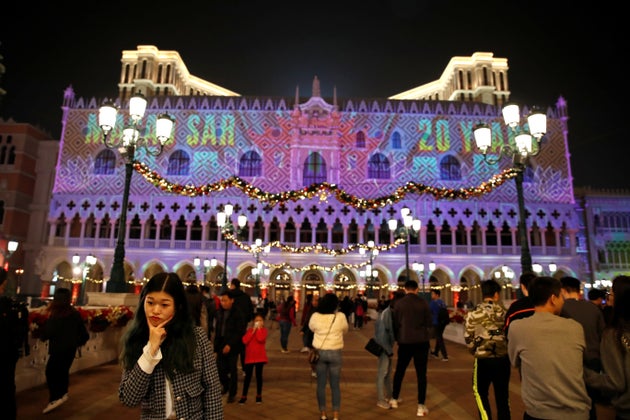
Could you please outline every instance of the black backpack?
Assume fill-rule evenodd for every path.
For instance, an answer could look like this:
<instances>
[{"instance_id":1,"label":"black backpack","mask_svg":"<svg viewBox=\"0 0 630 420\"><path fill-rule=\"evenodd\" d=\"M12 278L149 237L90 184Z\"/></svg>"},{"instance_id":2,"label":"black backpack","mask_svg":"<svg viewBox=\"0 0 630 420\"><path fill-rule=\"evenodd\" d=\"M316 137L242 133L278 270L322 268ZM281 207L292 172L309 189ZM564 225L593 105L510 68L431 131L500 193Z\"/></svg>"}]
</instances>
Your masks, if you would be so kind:
<instances>
[{"instance_id":1,"label":"black backpack","mask_svg":"<svg viewBox=\"0 0 630 420\"><path fill-rule=\"evenodd\" d=\"M437 320L439 325L448 325L450 322L450 315L448 310L445 306L441 306L438 311Z\"/></svg>"}]
</instances>

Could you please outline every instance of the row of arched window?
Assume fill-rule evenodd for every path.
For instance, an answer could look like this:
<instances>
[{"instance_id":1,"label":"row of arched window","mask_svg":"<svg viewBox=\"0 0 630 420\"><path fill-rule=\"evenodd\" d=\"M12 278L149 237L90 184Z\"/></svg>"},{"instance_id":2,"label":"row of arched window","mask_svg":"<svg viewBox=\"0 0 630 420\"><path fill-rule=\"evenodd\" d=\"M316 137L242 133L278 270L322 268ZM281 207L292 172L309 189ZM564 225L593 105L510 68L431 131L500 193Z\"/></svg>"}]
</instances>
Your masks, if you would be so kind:
<instances>
[{"instance_id":1,"label":"row of arched window","mask_svg":"<svg viewBox=\"0 0 630 420\"><path fill-rule=\"evenodd\" d=\"M174 221L167 215L158 221L152 214L144 223L137 214L130 221L128 234L130 239L139 239L184 240L188 237L193 241L216 241L220 230L214 217L210 218L205 237L203 237L203 223L198 215L189 225L183 216ZM497 246L500 242L502 246L511 246L514 238L518 242L518 237L513 234L514 229L505 222L501 225L495 225L491 220L484 228L475 221L470 229L470 234L462 221L453 227L445 220L440 226L429 220L426 225L426 240L428 245L438 244L438 234L440 245L482 245L484 236L486 245ZM310 220L307 216L301 223L290 217L283 227L275 216L268 226L268 242L281 241L288 243L296 243L299 236L299 243L312 243L313 238L318 243L328 243L328 230L331 231L331 244L344 244L344 224L337 218L330 229L327 222L322 218ZM55 237L65 237L67 223L70 223L68 237L81 237L89 238L102 238L110 238L113 232L117 236L118 223L113 224L107 213L99 222L92 213L83 223L78 214L68 221L63 214L56 220ZM379 244L386 244L391 242L391 234L387 221L382 221L377 228L369 218L363 227L364 238L360 238L358 223L353 219L347 227L347 243L356 243L372 240ZM555 230L550 224L542 227L535 223L530 228L530 241L533 246L540 246L544 235L546 246L556 246L557 240ZM250 228L254 238L265 238L266 225L260 216L256 220L249 222L237 236L244 241L248 240ZM568 232L564 224L559 239L562 245L568 245ZM419 244L419 237L411 235L410 244Z\"/></svg>"},{"instance_id":2,"label":"row of arched window","mask_svg":"<svg viewBox=\"0 0 630 420\"><path fill-rule=\"evenodd\" d=\"M303 185L308 186L314 183L327 182L326 160L319 152L312 152L305 161L303 168ZM238 175L240 177L257 177L263 175L262 170L263 162L261 156L255 151L247 151L240 157ZM376 152L368 159L367 179L391 179L391 165L389 160L384 154ZM189 154L182 150L176 150L169 156L166 176L189 176L191 159ZM446 155L439 161L440 179L446 181L458 181L462 180L461 163L455 156ZM94 175L109 175L114 174L116 159L114 152L108 148L98 154L95 161L94 170ZM533 175L532 169L528 165L524 174L524 182L531 182Z\"/></svg>"}]
</instances>

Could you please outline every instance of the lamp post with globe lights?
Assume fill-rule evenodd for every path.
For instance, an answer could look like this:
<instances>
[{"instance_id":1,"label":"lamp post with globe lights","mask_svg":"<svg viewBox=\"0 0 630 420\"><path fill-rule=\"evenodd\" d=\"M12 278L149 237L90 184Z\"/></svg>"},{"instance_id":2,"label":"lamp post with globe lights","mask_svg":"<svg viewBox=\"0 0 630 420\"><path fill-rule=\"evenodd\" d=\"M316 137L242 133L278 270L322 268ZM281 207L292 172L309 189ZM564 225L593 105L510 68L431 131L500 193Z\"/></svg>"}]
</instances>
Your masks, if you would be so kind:
<instances>
[{"instance_id":1,"label":"lamp post with globe lights","mask_svg":"<svg viewBox=\"0 0 630 420\"><path fill-rule=\"evenodd\" d=\"M496 164L503 156L510 157L516 173L515 180L519 213L518 231L521 253L521 269L523 273L532 271L532 259L527 236L526 219L526 211L524 202L523 183L524 172L529 158L536 155L540 152L543 139L546 133L546 115L534 108L526 119L526 124L521 125L521 117L519 105L509 104L502 109L502 113L505 124L508 128L508 141L498 145L498 151L494 155L497 145L492 144L493 137L491 128L485 123L477 124L474 128L473 134L477 147L481 152L485 161L489 164Z\"/></svg>"},{"instance_id":2,"label":"lamp post with globe lights","mask_svg":"<svg viewBox=\"0 0 630 420\"><path fill-rule=\"evenodd\" d=\"M233 211L233 205L229 204L224 204L224 210L217 214L217 225L221 230L222 235L224 236L225 242L224 270L221 282L221 291L227 290L227 267L229 243L228 235L238 234L237 227L240 231L247 223L247 217L243 214L239 215L237 221L238 225L236 227L232 222L231 218Z\"/></svg>"},{"instance_id":3,"label":"lamp post with globe lights","mask_svg":"<svg viewBox=\"0 0 630 420\"><path fill-rule=\"evenodd\" d=\"M379 254L379 250L375 246L374 241L370 240L367 244L367 249L362 247L359 249L359 253L362 255L368 254L368 263L365 267L365 270L361 270L360 273L361 276L365 276L366 280L366 289L368 290L367 297L372 299L374 296L374 289L376 286L376 281L378 278L378 271L373 268L373 264L374 260Z\"/></svg>"},{"instance_id":4,"label":"lamp post with globe lights","mask_svg":"<svg viewBox=\"0 0 630 420\"><path fill-rule=\"evenodd\" d=\"M403 225L399 227L397 219L389 219L388 224L390 231L394 232L395 236L404 240L405 242L405 253L406 269L405 273L407 281L410 279L409 252L409 244L411 235L417 235L417 234L421 227L421 221L418 219L414 219L409 208L403 207L400 211L403 221Z\"/></svg>"},{"instance_id":5,"label":"lamp post with globe lights","mask_svg":"<svg viewBox=\"0 0 630 420\"><path fill-rule=\"evenodd\" d=\"M260 294L260 278L263 273L268 274L269 269L264 269L261 260L261 256L266 256L270 251L270 245L262 246L262 240L259 238L257 238L252 248L256 261L256 266L252 269L252 273L255 277L255 285L254 296L259 298Z\"/></svg>"},{"instance_id":6,"label":"lamp post with globe lights","mask_svg":"<svg viewBox=\"0 0 630 420\"><path fill-rule=\"evenodd\" d=\"M136 93L129 100L128 122L122 127L122 135L116 139L111 135L117 124L118 107L112 102L107 100L99 109L99 125L103 134L103 142L106 147L111 149L116 148L125 160L125 176L121 209L118 226L117 241L114 253L114 257L109 280L107 284L107 292L121 293L127 291L127 281L124 268L125 250L126 222L130 188L136 151L141 148L151 155L158 156L162 153L165 144L171 136L174 123L174 119L165 113L158 115L155 124L157 145L153 147L153 139L141 137L141 132L145 130L141 125L147 105L147 99L140 93Z\"/></svg>"}]
</instances>

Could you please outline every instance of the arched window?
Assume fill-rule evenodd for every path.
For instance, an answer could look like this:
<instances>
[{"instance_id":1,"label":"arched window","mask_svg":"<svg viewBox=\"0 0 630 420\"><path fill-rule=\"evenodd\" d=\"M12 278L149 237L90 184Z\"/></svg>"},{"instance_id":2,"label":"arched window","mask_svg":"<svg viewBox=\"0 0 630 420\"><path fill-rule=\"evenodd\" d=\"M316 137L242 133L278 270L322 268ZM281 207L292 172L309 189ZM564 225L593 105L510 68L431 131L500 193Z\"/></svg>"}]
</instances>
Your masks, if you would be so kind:
<instances>
[{"instance_id":1,"label":"arched window","mask_svg":"<svg viewBox=\"0 0 630 420\"><path fill-rule=\"evenodd\" d=\"M446 155L440 162L440 179L445 180L452 181L461 180L461 168L460 163L457 158L451 155Z\"/></svg>"},{"instance_id":2,"label":"arched window","mask_svg":"<svg viewBox=\"0 0 630 420\"><path fill-rule=\"evenodd\" d=\"M396 131L397 132L394 132L391 138L391 145L392 149L401 149L402 147L401 137L400 133Z\"/></svg>"},{"instance_id":3,"label":"arched window","mask_svg":"<svg viewBox=\"0 0 630 420\"><path fill-rule=\"evenodd\" d=\"M189 155L185 151L179 150L175 150L169 158L168 165L167 174L176 176L179 175L189 175L190 159Z\"/></svg>"},{"instance_id":4,"label":"arched window","mask_svg":"<svg viewBox=\"0 0 630 420\"><path fill-rule=\"evenodd\" d=\"M391 175L390 174L390 166L389 161L386 156L381 153L376 153L371 156L368 162L368 172L367 177L373 179L389 179Z\"/></svg>"},{"instance_id":5,"label":"arched window","mask_svg":"<svg viewBox=\"0 0 630 420\"><path fill-rule=\"evenodd\" d=\"M114 174L115 167L116 161L115 155L113 151L108 149L105 149L98 153L95 160L94 169L94 175L109 175Z\"/></svg>"},{"instance_id":6,"label":"arched window","mask_svg":"<svg viewBox=\"0 0 630 420\"><path fill-rule=\"evenodd\" d=\"M365 134L362 132L364 131L360 131L356 133L356 147L359 148L365 148Z\"/></svg>"},{"instance_id":7,"label":"arched window","mask_svg":"<svg viewBox=\"0 0 630 420\"><path fill-rule=\"evenodd\" d=\"M304 164L303 177L303 186L309 186L312 184L318 184L326 181L326 163L322 156L319 153L315 152L309 155Z\"/></svg>"},{"instance_id":8,"label":"arched window","mask_svg":"<svg viewBox=\"0 0 630 420\"><path fill-rule=\"evenodd\" d=\"M253 151L248 151L242 155L239 164L239 177L245 177L262 176L262 160L260 156L257 152Z\"/></svg>"}]
</instances>

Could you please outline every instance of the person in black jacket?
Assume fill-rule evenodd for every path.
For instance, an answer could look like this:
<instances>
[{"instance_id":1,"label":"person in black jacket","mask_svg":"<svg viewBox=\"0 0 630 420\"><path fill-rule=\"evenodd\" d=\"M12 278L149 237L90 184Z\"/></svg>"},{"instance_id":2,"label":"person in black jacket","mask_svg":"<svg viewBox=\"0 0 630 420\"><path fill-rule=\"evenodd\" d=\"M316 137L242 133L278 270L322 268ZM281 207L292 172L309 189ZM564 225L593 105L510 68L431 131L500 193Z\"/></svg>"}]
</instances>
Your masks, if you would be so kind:
<instances>
[{"instance_id":1,"label":"person in black jacket","mask_svg":"<svg viewBox=\"0 0 630 420\"><path fill-rule=\"evenodd\" d=\"M45 374L49 393L49 404L43 409L43 415L57 408L68 400L69 372L78 347L83 346L88 340L89 334L82 318L77 309L71 305L71 291L66 288L56 288L54 298L49 309L50 315L43 328L40 340L49 342L48 350L49 356L46 366Z\"/></svg>"},{"instance_id":2,"label":"person in black jacket","mask_svg":"<svg viewBox=\"0 0 630 420\"><path fill-rule=\"evenodd\" d=\"M3 417L9 420L15 420L17 416L15 375L16 365L20 355L29 355L28 338L28 310L24 305L9 297L4 295L7 282L7 271L0 267L0 334L1 338L0 343L0 405Z\"/></svg>"},{"instance_id":3,"label":"person in black jacket","mask_svg":"<svg viewBox=\"0 0 630 420\"><path fill-rule=\"evenodd\" d=\"M237 278L233 278L230 283L230 289L234 298L234 304L242 313L245 319L246 326L253 318L254 312L254 306L251 299L249 295L244 292L240 287L240 282ZM244 373L245 366L245 347L243 346L240 354L241 368Z\"/></svg>"},{"instance_id":4,"label":"person in black jacket","mask_svg":"<svg viewBox=\"0 0 630 420\"><path fill-rule=\"evenodd\" d=\"M215 329L214 349L217 353L217 363L220 381L222 385L222 393L229 392L227 403L234 403L237 392L238 379L237 375L238 371L237 366L239 354L244 347L242 338L246 331L247 323L244 316L235 303L233 291L229 290L225 290L220 294L221 307L217 313Z\"/></svg>"},{"instance_id":5,"label":"person in black jacket","mask_svg":"<svg viewBox=\"0 0 630 420\"><path fill-rule=\"evenodd\" d=\"M429 339L432 322L431 312L427 301L418 295L418 283L414 280L407 280L404 285L406 295L397 301L392 311L393 327L394 333L398 346L397 361L393 381L392 399L390 401L391 408L398 408L400 391L407 366L413 359L417 382L417 417L427 416L429 412L425 404L427 389L427 364L430 347Z\"/></svg>"},{"instance_id":6,"label":"person in black jacket","mask_svg":"<svg viewBox=\"0 0 630 420\"><path fill-rule=\"evenodd\" d=\"M505 321L503 330L506 338L507 338L510 324L515 320L525 318L534 314L534 305L529 296L528 289L529 285L537 275L531 272L526 272L521 274L519 279L521 292L522 292L523 296L512 303L505 314Z\"/></svg>"}]
</instances>

